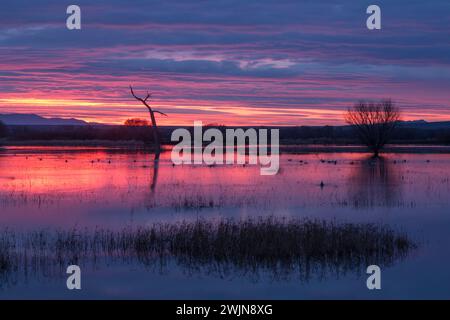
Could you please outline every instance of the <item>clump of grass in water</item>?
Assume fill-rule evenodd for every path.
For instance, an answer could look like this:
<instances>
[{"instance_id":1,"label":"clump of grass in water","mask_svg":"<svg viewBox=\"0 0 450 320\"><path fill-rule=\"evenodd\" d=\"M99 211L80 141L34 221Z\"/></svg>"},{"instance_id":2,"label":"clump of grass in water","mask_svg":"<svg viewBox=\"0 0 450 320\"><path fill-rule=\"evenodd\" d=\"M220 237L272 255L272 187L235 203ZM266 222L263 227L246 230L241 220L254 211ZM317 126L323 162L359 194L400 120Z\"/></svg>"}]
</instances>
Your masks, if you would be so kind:
<instances>
[{"instance_id":1,"label":"clump of grass in water","mask_svg":"<svg viewBox=\"0 0 450 320\"><path fill-rule=\"evenodd\" d=\"M0 235L0 286L8 280L11 280L9 276L14 273L18 270L19 259L16 253L16 241L15 234L6 229Z\"/></svg>"},{"instance_id":2,"label":"clump of grass in water","mask_svg":"<svg viewBox=\"0 0 450 320\"><path fill-rule=\"evenodd\" d=\"M0 274L7 272L10 270L13 263L12 262L11 252L8 247L4 243L0 243Z\"/></svg>"},{"instance_id":3,"label":"clump of grass in water","mask_svg":"<svg viewBox=\"0 0 450 320\"><path fill-rule=\"evenodd\" d=\"M216 267L217 271L226 271L230 268L255 273L262 270L269 270L277 277L285 275L297 270L306 281L312 272L317 271L324 273L332 272L337 274L352 271L362 272L368 264L391 265L396 259L405 257L409 250L416 247L406 235L398 234L385 226L379 226L371 224L343 224L314 220L288 220L272 218L265 219L249 220L236 222L231 220L227 220L216 223L204 221L198 221L194 223L181 223L171 232L170 251L182 264L190 267L209 266Z\"/></svg>"},{"instance_id":4,"label":"clump of grass in water","mask_svg":"<svg viewBox=\"0 0 450 320\"><path fill-rule=\"evenodd\" d=\"M2 235L0 243L0 272L5 274L14 270L30 268L42 270L48 274L47 266L51 267L58 266L62 268L73 263L95 262L102 259L106 262L121 262L140 263L146 266L165 266L167 262L172 260L188 272L206 272L221 276L240 275L258 276L263 271L278 279L296 274L305 281L310 279L313 275L321 277L344 274L348 272L364 272L366 267L371 264L387 266L404 257L417 246L404 234L398 233L388 227L374 224L360 224L329 222L318 220L284 219L270 217L264 218L241 220L223 219L214 221L200 220L188 222L155 224L149 227L127 228L118 231L103 229L46 230L19 235L9 232ZM24 260L34 262L24 264Z\"/></svg>"}]
</instances>

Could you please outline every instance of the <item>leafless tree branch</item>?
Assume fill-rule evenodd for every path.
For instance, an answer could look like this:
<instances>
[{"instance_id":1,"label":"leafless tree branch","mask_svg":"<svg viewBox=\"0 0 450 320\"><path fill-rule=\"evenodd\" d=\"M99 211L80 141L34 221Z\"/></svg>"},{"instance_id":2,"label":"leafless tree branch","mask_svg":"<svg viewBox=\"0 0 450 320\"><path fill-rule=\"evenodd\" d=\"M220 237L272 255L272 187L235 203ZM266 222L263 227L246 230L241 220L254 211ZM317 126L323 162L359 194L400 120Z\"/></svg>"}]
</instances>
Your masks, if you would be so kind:
<instances>
[{"instance_id":1,"label":"leafless tree branch","mask_svg":"<svg viewBox=\"0 0 450 320\"><path fill-rule=\"evenodd\" d=\"M400 118L400 111L390 99L376 103L361 101L347 111L345 118L346 122L353 126L356 130L362 142L377 156L382 148L387 144Z\"/></svg>"},{"instance_id":2,"label":"leafless tree branch","mask_svg":"<svg viewBox=\"0 0 450 320\"><path fill-rule=\"evenodd\" d=\"M130 90L133 97L145 105L149 112L152 124L153 131L153 135L156 151L159 155L160 149L160 141L158 129L155 116L154 114L156 113L160 114L164 116L168 115L158 110L153 110L152 108L147 102L148 99L151 98L152 94L148 92L145 98L141 98L136 95L133 90L132 86L130 84Z\"/></svg>"}]
</instances>

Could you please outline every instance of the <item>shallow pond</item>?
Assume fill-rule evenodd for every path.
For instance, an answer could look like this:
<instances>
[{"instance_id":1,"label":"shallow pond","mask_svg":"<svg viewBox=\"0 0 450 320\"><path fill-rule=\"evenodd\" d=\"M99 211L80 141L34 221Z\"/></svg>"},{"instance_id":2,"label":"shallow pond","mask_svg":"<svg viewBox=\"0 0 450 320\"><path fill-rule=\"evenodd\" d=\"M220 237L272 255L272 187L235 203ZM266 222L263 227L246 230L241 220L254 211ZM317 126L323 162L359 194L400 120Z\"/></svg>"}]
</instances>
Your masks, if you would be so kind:
<instances>
[{"instance_id":1,"label":"shallow pond","mask_svg":"<svg viewBox=\"0 0 450 320\"><path fill-rule=\"evenodd\" d=\"M261 176L258 166L229 165L219 166L191 165L173 166L168 152L163 153L157 163L151 154L116 149L59 147L8 147L0 151L0 225L4 234L28 234L41 230L51 233L55 230L104 230L121 232L124 228L150 228L158 224L195 223L200 220L215 224L227 218L237 222L272 217L279 219L306 219L337 224L368 224L387 227L394 232L405 234L418 245L387 263L372 261L382 267L382 290L367 290L365 268L348 267L346 272L328 272L326 268L315 270L306 278L295 269L274 276L274 270L245 260L250 269L241 267L242 260L228 264L226 272L217 269L218 260L195 256L195 264L186 265L170 258L150 264L134 259L104 259L80 261L82 272L82 291L67 291L65 266L56 266L49 271L45 265L54 263L41 257L38 264L28 270L1 275L0 298L160 298L173 299L206 298L302 299L309 298L450 298L450 166L449 154L390 153L377 161L362 153L332 152L281 155L279 173L274 176ZM319 264L330 264L330 259L319 258Z\"/></svg>"}]
</instances>

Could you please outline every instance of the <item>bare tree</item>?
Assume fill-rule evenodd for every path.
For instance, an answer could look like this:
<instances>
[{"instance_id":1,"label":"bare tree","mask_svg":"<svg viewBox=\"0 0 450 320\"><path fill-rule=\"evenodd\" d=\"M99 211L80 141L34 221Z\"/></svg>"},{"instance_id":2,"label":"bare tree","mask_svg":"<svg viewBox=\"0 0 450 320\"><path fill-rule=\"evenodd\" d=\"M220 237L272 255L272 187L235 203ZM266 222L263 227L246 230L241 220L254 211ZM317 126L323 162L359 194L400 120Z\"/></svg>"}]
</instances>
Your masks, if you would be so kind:
<instances>
[{"instance_id":1,"label":"bare tree","mask_svg":"<svg viewBox=\"0 0 450 320\"><path fill-rule=\"evenodd\" d=\"M377 158L380 151L390 139L392 135L392 133L400 119L400 112L399 110L390 99L389 99L376 103L361 101L347 111L345 118L346 122L353 126L356 130L362 142L369 147L369 148Z\"/></svg>"},{"instance_id":2,"label":"bare tree","mask_svg":"<svg viewBox=\"0 0 450 320\"><path fill-rule=\"evenodd\" d=\"M135 95L135 94L131 85L130 84L130 89L131 93L135 99L143 103L147 108L149 112L152 124L153 140L154 138L155 148L155 153L159 155L161 148L161 146L159 134L156 121L155 114L156 113L166 116L168 115L164 113L157 110L153 110L152 108L147 102L148 99L151 98L151 94L147 92L147 94L145 98L141 98Z\"/></svg>"}]
</instances>

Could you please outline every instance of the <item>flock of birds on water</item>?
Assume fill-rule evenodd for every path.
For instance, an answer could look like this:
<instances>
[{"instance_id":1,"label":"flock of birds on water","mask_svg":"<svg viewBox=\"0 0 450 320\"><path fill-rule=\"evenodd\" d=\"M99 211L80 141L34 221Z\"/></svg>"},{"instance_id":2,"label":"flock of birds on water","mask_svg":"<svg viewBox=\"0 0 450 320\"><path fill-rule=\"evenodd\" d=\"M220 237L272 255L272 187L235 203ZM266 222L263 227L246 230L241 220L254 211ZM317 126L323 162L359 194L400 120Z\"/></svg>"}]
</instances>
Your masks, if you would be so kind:
<instances>
[{"instance_id":1,"label":"flock of birds on water","mask_svg":"<svg viewBox=\"0 0 450 320\"><path fill-rule=\"evenodd\" d=\"M338 160L330 160L320 159L319 162L322 163L332 164L336 165L338 164ZM405 163L408 161L405 159L401 160L393 160L392 163L395 164L401 163ZM93 164L97 162L101 162L101 158L97 158L95 162L95 160L90 160L90 163ZM299 163L303 165L307 165L309 163L306 161L302 160L298 160ZM319 185L319 186L322 190L325 186L325 184L322 180ZM350 161L349 164L354 166L355 162L356 161ZM111 164L112 162L109 158L106 163ZM43 157L39 157L38 159L39 161L43 161ZM286 161L291 162L294 160L290 158ZM429 163L431 162L428 158L425 163ZM63 161L68 164L68 162L67 158ZM145 165L141 166L144 168L148 168L149 167ZM216 166L214 165L208 165L211 168ZM132 161L135 163L138 161L136 159ZM241 166L246 167L246 163ZM27 161L28 160L29 156L26 156ZM176 166L172 163L172 167ZM15 157L18 154L14 154Z\"/></svg>"}]
</instances>

